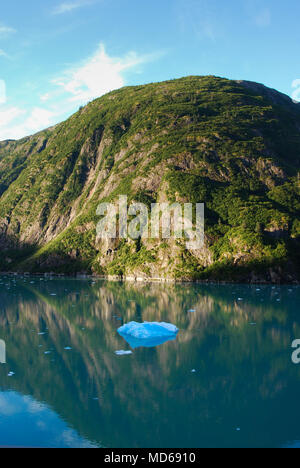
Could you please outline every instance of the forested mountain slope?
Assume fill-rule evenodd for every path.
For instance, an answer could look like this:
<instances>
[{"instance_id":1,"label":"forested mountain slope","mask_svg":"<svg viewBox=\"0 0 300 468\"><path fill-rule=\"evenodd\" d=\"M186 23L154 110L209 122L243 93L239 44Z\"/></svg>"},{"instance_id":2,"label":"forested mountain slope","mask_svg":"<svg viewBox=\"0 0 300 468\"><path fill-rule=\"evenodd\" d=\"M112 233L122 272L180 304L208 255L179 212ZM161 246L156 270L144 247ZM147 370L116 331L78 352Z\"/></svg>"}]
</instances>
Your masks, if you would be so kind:
<instances>
[{"instance_id":1,"label":"forested mountain slope","mask_svg":"<svg viewBox=\"0 0 300 468\"><path fill-rule=\"evenodd\" d=\"M0 270L41 272L48 271L65 272L92 271L100 274L150 278L243 280L248 281L299 281L300 198L299 193L300 149L300 106L284 95L256 83L232 81L211 76L203 77L189 77L167 82L124 88L110 93L88 104L63 123L20 141L0 141L0 244L2 252ZM128 195L129 200L141 201L149 205L157 201L205 202L205 248L197 251L186 250L184 240L117 240L110 242L96 239L96 226L100 218L96 214L98 204L103 201L116 201L120 195Z\"/></svg>"}]
</instances>

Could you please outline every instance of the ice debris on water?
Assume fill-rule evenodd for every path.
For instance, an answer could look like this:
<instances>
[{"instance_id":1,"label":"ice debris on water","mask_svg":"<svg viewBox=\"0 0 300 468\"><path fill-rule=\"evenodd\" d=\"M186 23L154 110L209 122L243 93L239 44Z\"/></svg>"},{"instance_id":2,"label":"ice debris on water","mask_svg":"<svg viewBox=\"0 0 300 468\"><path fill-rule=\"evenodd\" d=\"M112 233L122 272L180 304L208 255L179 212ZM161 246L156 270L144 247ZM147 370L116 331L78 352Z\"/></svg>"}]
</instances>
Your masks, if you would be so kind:
<instances>
[{"instance_id":1,"label":"ice debris on water","mask_svg":"<svg viewBox=\"0 0 300 468\"><path fill-rule=\"evenodd\" d=\"M72 348L70 347L65 347L64 350L72 350Z\"/></svg>"},{"instance_id":2,"label":"ice debris on water","mask_svg":"<svg viewBox=\"0 0 300 468\"><path fill-rule=\"evenodd\" d=\"M168 341L176 339L177 334L179 330L176 326L168 323L162 322L161 323L155 322L145 322L143 323L131 322L124 325L118 329L118 333L126 340L133 349L140 347L155 347L160 345Z\"/></svg>"},{"instance_id":3,"label":"ice debris on water","mask_svg":"<svg viewBox=\"0 0 300 468\"><path fill-rule=\"evenodd\" d=\"M163 322L145 322L143 323L131 322L124 325L118 329L118 332L123 335L129 335L135 338L140 339L145 339L153 337L163 337L172 336L177 334L179 330L175 325Z\"/></svg>"},{"instance_id":4,"label":"ice debris on water","mask_svg":"<svg viewBox=\"0 0 300 468\"><path fill-rule=\"evenodd\" d=\"M8 375L8 377L11 377L15 375L15 373L13 372L9 372Z\"/></svg>"},{"instance_id":5,"label":"ice debris on water","mask_svg":"<svg viewBox=\"0 0 300 468\"><path fill-rule=\"evenodd\" d=\"M128 351L120 350L119 351L115 351L115 354L119 356L128 355L133 354L132 351Z\"/></svg>"}]
</instances>

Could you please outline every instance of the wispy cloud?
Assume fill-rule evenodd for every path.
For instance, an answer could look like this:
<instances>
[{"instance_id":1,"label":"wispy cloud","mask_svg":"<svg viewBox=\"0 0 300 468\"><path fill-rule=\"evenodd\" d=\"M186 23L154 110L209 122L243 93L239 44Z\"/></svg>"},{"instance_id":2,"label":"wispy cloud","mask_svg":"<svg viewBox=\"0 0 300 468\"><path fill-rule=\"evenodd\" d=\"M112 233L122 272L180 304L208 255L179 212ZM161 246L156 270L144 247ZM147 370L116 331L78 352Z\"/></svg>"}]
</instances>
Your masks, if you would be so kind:
<instances>
[{"instance_id":1,"label":"wispy cloud","mask_svg":"<svg viewBox=\"0 0 300 468\"><path fill-rule=\"evenodd\" d=\"M177 0L175 4L175 13L181 32L185 34L191 32L199 39L208 39L211 41L215 42L220 33L221 28L218 19L218 11L216 11L215 5L209 0Z\"/></svg>"},{"instance_id":2,"label":"wispy cloud","mask_svg":"<svg viewBox=\"0 0 300 468\"><path fill-rule=\"evenodd\" d=\"M292 94L292 98L296 103L300 102L300 79L293 80L292 87L294 90Z\"/></svg>"},{"instance_id":3,"label":"wispy cloud","mask_svg":"<svg viewBox=\"0 0 300 468\"><path fill-rule=\"evenodd\" d=\"M39 107L35 107L32 109L27 111L17 107L7 107L0 111L0 141L7 139L18 139L24 137L24 136L33 134L43 129L53 125L54 121L57 116L55 112Z\"/></svg>"},{"instance_id":4,"label":"wispy cloud","mask_svg":"<svg viewBox=\"0 0 300 468\"><path fill-rule=\"evenodd\" d=\"M0 104L2 104L6 103L6 84L4 80L0 79Z\"/></svg>"},{"instance_id":5,"label":"wispy cloud","mask_svg":"<svg viewBox=\"0 0 300 468\"><path fill-rule=\"evenodd\" d=\"M15 33L17 31L14 28L7 26L2 23L0 23L0 37L7 36L7 35Z\"/></svg>"},{"instance_id":6,"label":"wispy cloud","mask_svg":"<svg viewBox=\"0 0 300 468\"><path fill-rule=\"evenodd\" d=\"M261 10L257 16L256 15L255 21L256 25L260 27L267 27L271 25L271 13L270 9L266 8L262 10Z\"/></svg>"},{"instance_id":7,"label":"wispy cloud","mask_svg":"<svg viewBox=\"0 0 300 468\"><path fill-rule=\"evenodd\" d=\"M69 101L78 102L83 103L100 96L110 91L121 87L127 84L123 73L136 69L137 66L158 58L161 54L138 55L137 53L131 52L122 57L112 57L107 54L104 45L100 44L94 55L80 65L65 71L62 76L52 82L63 89L69 96ZM49 99L49 95L43 97Z\"/></svg>"},{"instance_id":8,"label":"wispy cloud","mask_svg":"<svg viewBox=\"0 0 300 468\"><path fill-rule=\"evenodd\" d=\"M52 125L64 119L73 112L81 105L108 92L126 85L128 73L140 73L141 65L158 59L163 56L163 52L141 55L135 52L130 52L120 57L111 56L106 52L104 44L100 43L94 54L82 62L65 70L56 78L49 81L49 89L36 90L39 101L37 105L24 108L20 106L11 104L11 100L6 97L5 85L2 81L2 92L3 98L0 109L0 141L6 139L18 139L37 132Z\"/></svg>"},{"instance_id":9,"label":"wispy cloud","mask_svg":"<svg viewBox=\"0 0 300 468\"><path fill-rule=\"evenodd\" d=\"M79 1L75 1L65 2L60 4L55 7L53 11L53 15L59 15L71 12L72 11L83 7L88 6L94 3L94 1L90 0L77 0Z\"/></svg>"}]
</instances>

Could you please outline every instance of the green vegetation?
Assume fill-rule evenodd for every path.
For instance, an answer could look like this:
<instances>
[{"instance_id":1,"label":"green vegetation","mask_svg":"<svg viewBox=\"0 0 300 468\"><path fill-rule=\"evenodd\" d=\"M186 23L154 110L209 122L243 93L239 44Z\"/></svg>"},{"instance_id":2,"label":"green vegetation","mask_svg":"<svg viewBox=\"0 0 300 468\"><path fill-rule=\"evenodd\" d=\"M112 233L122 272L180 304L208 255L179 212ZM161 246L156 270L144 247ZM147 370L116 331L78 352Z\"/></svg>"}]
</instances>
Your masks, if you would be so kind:
<instances>
[{"instance_id":1,"label":"green vegetation","mask_svg":"<svg viewBox=\"0 0 300 468\"><path fill-rule=\"evenodd\" d=\"M300 204L300 107L285 96L256 83L239 82L209 76L194 77L143 86L129 87L112 92L88 104L66 121L48 130L19 141L0 142L0 243L2 251L0 266L1 270L54 271L64 272L93 271L102 274L147 276L192 279L291 281L299 280ZM206 252L186 252L183 243L145 240L107 244L96 239L97 206L102 201L115 202L119 195L127 195L129 199L145 203L150 209L151 203L162 200L205 203Z\"/></svg>"}]
</instances>

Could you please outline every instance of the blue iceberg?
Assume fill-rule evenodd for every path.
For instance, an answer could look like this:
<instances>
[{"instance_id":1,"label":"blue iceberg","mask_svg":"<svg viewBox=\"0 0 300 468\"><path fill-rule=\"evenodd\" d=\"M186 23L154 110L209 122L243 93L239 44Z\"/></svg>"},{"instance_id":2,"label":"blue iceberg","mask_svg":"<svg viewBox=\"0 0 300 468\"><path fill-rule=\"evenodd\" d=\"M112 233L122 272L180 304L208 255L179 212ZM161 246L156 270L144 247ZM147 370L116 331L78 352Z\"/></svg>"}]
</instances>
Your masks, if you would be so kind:
<instances>
[{"instance_id":1,"label":"blue iceberg","mask_svg":"<svg viewBox=\"0 0 300 468\"><path fill-rule=\"evenodd\" d=\"M162 322L145 322L143 323L131 322L126 324L118 329L118 333L126 340L133 349L140 347L153 347L158 346L168 341L176 339L177 334L179 330L176 326L168 323Z\"/></svg>"}]
</instances>

